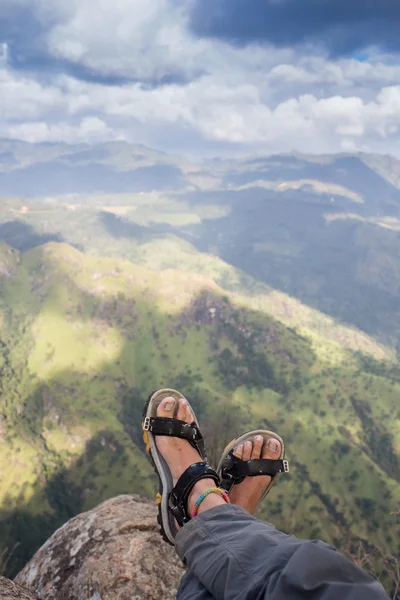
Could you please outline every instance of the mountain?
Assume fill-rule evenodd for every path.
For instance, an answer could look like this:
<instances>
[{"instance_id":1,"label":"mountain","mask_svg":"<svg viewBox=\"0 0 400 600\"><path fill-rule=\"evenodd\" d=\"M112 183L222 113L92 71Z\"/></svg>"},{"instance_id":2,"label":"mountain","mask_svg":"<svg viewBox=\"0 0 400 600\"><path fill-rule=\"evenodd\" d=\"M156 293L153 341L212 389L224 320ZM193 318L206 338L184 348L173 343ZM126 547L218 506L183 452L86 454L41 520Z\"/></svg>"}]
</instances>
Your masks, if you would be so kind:
<instances>
[{"instance_id":1,"label":"mountain","mask_svg":"<svg viewBox=\"0 0 400 600\"><path fill-rule=\"evenodd\" d=\"M0 187L3 196L12 195L37 197L64 194L106 192L114 193L148 191L156 189L178 190L186 187L185 171L191 166L183 160L139 145L135 146L122 142L107 143L92 147L84 144L75 145L57 144L31 144L4 140L0 142Z\"/></svg>"},{"instance_id":2,"label":"mountain","mask_svg":"<svg viewBox=\"0 0 400 600\"><path fill-rule=\"evenodd\" d=\"M260 513L284 530L302 536L319 536L343 546L359 538L390 553L398 550L392 515L400 501L398 437L400 370L395 363L382 362L319 336L309 337L278 322L261 309L250 309L240 297L222 290L210 277L178 270L150 270L125 260L88 256L66 244L51 242L22 253L4 246L1 251L1 454L2 464L0 537L3 549L21 543L8 562L7 570L11 575L21 568L41 543L65 520L105 499L123 493L155 494L156 482L142 448L140 418L143 401L150 390L167 384L185 391L199 416L214 464L222 447L240 431L257 426L278 430L286 442L293 472L282 480Z\"/></svg>"},{"instance_id":3,"label":"mountain","mask_svg":"<svg viewBox=\"0 0 400 600\"><path fill-rule=\"evenodd\" d=\"M399 286L400 254L400 163L394 159L367 155L257 157L196 163L123 142L96 146L0 142L0 390L0 450L3 468L0 483L0 554L6 574L14 575L58 526L80 512L118 494L135 493L152 497L157 485L143 450L140 423L142 405L150 390L172 385L186 394L197 411L214 464L224 444L246 429L264 426L283 435L292 469L280 482L259 513L283 530L304 537L320 537L348 551L361 540L366 554L394 556L400 551L395 516L400 500L399 362L400 334ZM376 560L377 575L388 564Z\"/></svg>"},{"instance_id":4,"label":"mountain","mask_svg":"<svg viewBox=\"0 0 400 600\"><path fill-rule=\"evenodd\" d=\"M4 141L0 146L0 196L24 196L24 200L4 200L0 218L0 239L22 251L46 240L65 241L86 252L109 256L122 256L146 266L193 267L193 256L207 254L221 259L257 283L286 295L341 322L359 329L395 350L400 349L400 266L400 160L373 155L302 156L292 155L211 161L196 165L184 159L120 142L95 146L56 144L31 145ZM179 171L179 178L158 176L158 169Z\"/></svg>"}]
</instances>

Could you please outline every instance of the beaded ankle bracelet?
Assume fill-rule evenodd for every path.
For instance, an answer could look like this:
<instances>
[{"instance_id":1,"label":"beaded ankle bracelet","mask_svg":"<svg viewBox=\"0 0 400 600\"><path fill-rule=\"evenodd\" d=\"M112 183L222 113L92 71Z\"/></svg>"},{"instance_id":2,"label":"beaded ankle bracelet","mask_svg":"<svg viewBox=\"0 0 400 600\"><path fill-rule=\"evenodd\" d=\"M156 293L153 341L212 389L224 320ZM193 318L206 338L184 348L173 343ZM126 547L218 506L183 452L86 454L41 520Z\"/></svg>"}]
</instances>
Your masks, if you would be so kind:
<instances>
[{"instance_id":1,"label":"beaded ankle bracelet","mask_svg":"<svg viewBox=\"0 0 400 600\"><path fill-rule=\"evenodd\" d=\"M195 503L192 514L192 518L196 517L198 513L200 505L209 494L214 493L218 494L224 499L226 503L230 503L230 501L227 493L223 489L215 487L208 489L199 496Z\"/></svg>"}]
</instances>

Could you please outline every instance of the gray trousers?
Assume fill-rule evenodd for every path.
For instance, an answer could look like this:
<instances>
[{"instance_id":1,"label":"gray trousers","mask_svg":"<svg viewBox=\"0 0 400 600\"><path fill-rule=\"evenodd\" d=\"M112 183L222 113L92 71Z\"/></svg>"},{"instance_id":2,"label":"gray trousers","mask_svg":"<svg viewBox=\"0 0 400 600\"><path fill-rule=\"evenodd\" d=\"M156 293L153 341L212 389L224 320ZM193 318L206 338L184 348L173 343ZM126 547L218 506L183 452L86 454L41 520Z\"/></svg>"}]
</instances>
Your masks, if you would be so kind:
<instances>
[{"instance_id":1,"label":"gray trousers","mask_svg":"<svg viewBox=\"0 0 400 600\"><path fill-rule=\"evenodd\" d=\"M176 550L189 570L183 578L177 596L178 600L350 600L389 600L382 586L332 547L318 540L306 541L279 532L270 524L259 521L236 505L221 505L202 513L184 526L176 536Z\"/></svg>"}]
</instances>

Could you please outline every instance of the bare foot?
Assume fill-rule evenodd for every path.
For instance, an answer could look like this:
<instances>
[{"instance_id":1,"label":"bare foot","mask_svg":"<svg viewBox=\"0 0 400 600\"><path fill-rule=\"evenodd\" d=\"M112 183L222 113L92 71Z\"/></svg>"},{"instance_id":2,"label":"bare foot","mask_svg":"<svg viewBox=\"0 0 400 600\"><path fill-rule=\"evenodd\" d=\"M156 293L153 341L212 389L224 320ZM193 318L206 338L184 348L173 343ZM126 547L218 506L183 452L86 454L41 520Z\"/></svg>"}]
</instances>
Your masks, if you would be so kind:
<instances>
[{"instance_id":1,"label":"bare foot","mask_svg":"<svg viewBox=\"0 0 400 600\"><path fill-rule=\"evenodd\" d=\"M250 514L254 514L258 504L266 488L271 480L271 476L259 476L255 477L246 477L242 483L234 485L229 495L231 503L238 505L247 510ZM264 438L256 435L253 441L247 441L243 444L239 445L234 451L234 455L244 461L261 458L276 460L280 458L281 450L281 444L277 439L273 438L264 443Z\"/></svg>"},{"instance_id":2,"label":"bare foot","mask_svg":"<svg viewBox=\"0 0 400 600\"><path fill-rule=\"evenodd\" d=\"M156 442L158 449L169 466L175 484L184 471L194 463L203 462L203 460L197 451L191 446L187 440L168 436L156 436ZM209 488L216 487L214 480L210 479L203 479L195 485L188 499L188 513L192 513L195 502L200 495ZM164 417L174 418L175 411L177 400L171 397L167 397L161 402L157 410L157 416ZM180 398L176 419L190 423L194 422L194 416L186 399ZM218 505L226 503L222 497L217 494L209 494L200 505L199 513Z\"/></svg>"}]
</instances>

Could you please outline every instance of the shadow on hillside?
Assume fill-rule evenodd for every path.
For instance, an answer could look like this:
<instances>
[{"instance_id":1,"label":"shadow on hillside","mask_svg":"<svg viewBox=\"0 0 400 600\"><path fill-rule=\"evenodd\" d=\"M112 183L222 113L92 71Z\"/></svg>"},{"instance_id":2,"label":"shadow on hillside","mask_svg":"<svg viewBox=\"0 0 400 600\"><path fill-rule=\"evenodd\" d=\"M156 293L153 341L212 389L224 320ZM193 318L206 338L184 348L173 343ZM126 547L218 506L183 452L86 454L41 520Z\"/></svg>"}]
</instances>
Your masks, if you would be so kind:
<instances>
[{"instance_id":1,"label":"shadow on hillside","mask_svg":"<svg viewBox=\"0 0 400 600\"><path fill-rule=\"evenodd\" d=\"M16 431L36 449L39 463L38 478L29 500L25 499L26 483L19 492L19 499L6 498L0 511L0 553L5 550L3 566L6 575L14 576L54 531L71 517L109 497L125 493L152 495L156 488L155 476L149 465L143 468L144 451L141 431L142 409L147 393L154 388L169 386L180 389L188 395L209 440L210 455L215 459L234 435L238 426L247 427L249 417L238 406L229 410L224 398L210 391L199 364L195 371L185 364L185 354L166 354L164 333L168 331L183 345L192 329L197 331L203 326L210 329L210 344L212 336L212 319L209 311L210 301L222 306L221 298L208 296L196 298L192 305L174 317L159 312L155 304L147 302L141 317L152 315L152 325L143 344L151 349L145 365L133 363L132 353L140 315L135 301L122 295L102 298L76 287L73 278L65 282L68 289L75 287L79 298L74 317L83 321L96 320L101 328L111 326L119 330L125 342L114 362L105 362L90 376L84 377L72 370L61 372L49 382L32 382L33 390L28 398L19 397L19 389L28 389L22 382L22 373L27 372L27 352L31 341L26 341L24 363L11 362L9 351L5 355L5 375L15 381L15 393L11 399L4 398L11 439ZM110 421L117 417L121 428L104 427L86 442L84 452L66 468L67 449L59 456L45 439L55 428L65 433L68 423L98 422L106 406L110 406ZM244 371L235 364L236 378L227 387L227 391L241 382L248 385L250 375L256 377L255 385L278 386L278 381L264 362L265 373L260 377L255 359L254 374ZM21 341L27 305L23 304L21 315L14 306L19 325L8 320L1 338L11 347ZM102 387L111 390L112 398L100 396L94 400L91 389ZM81 409L73 407L80 397L88 400ZM24 457L17 455L11 458L21 467ZM218 363L218 344L214 338L213 350ZM262 355L253 350L251 358L262 360ZM129 385L126 379L134 377L135 385ZM15 360L21 360L22 349L19 345L19 353ZM224 301L225 311L234 312ZM219 418L219 427L215 430L215 417ZM276 330L274 323L265 326ZM11 319L11 311L6 318ZM75 443L72 435L71 445Z\"/></svg>"},{"instance_id":2,"label":"shadow on hillside","mask_svg":"<svg viewBox=\"0 0 400 600\"><path fill-rule=\"evenodd\" d=\"M63 242L64 240L63 236L58 233L41 234L37 233L31 225L21 221L16 220L0 224L0 240L16 250L24 252L40 245L50 242Z\"/></svg>"},{"instance_id":3,"label":"shadow on hillside","mask_svg":"<svg viewBox=\"0 0 400 600\"><path fill-rule=\"evenodd\" d=\"M63 159L33 164L20 168L0 173L0 185L3 196L20 197L44 197L70 194L121 193L138 193L142 191L167 190L172 190L176 191L184 188L187 184L183 171L176 166L164 164L157 164L130 170L118 170L112 166L95 162L96 158L91 160L85 160L80 164L70 164L71 156Z\"/></svg>"},{"instance_id":4,"label":"shadow on hillside","mask_svg":"<svg viewBox=\"0 0 400 600\"><path fill-rule=\"evenodd\" d=\"M398 293L395 283L390 287L389 281L397 282L397 265L400 261L400 238L397 232L353 219L340 219L328 223L324 215L348 212L363 214L363 207L345 199L330 203L329 198L320 203L310 201L309 195L303 191L290 191L279 193L260 188L233 192L196 192L185 195L186 200L195 205L214 204L230 206L230 213L216 220L204 220L199 224L178 228L174 232L194 245L199 251L217 255L226 262L240 269L253 278L287 294L345 324L353 325L385 343L396 343L396 337L400 341L400 324L398 308ZM391 204L391 213L400 214ZM374 256L382 258L374 264ZM384 271L377 267L384 263Z\"/></svg>"},{"instance_id":5,"label":"shadow on hillside","mask_svg":"<svg viewBox=\"0 0 400 600\"><path fill-rule=\"evenodd\" d=\"M98 215L101 223L110 235L115 238L119 238L123 237L136 239L141 241L149 237L152 232L150 228L144 227L126 219L106 211L102 211Z\"/></svg>"},{"instance_id":6,"label":"shadow on hillside","mask_svg":"<svg viewBox=\"0 0 400 600\"><path fill-rule=\"evenodd\" d=\"M13 579L17 574L55 531L70 519L79 514L96 506L104 500L122 494L138 494L145 497L154 497L157 487L156 477L149 462L146 472L138 471L130 456L131 452L145 456L141 427L141 412L145 396L135 389L129 389L128 396L138 396L139 402L124 408L131 413L138 413L136 422L123 421L122 425L129 437L123 438L120 433L105 429L97 433L86 443L84 452L75 460L70 468L65 468L61 463L51 476L44 478L42 474L35 486L33 495L27 503L22 494L17 500L6 497L0 512L0 549L3 553L0 565L3 575ZM205 423L203 418L203 429L208 440L209 460L216 461L214 457L219 457L224 447L231 439L238 426L238 417L242 417L240 422L242 427L246 428L247 417L237 408L228 414L226 406L221 414L226 417L218 434L209 428L209 421ZM180 387L190 398L192 405L195 398L185 388ZM98 487L99 478L108 482L105 488ZM173 378L169 384L179 388ZM126 481L128 471L130 481ZM17 506L7 510L7 506ZM49 507L43 512L43 506Z\"/></svg>"},{"instance_id":7,"label":"shadow on hillside","mask_svg":"<svg viewBox=\"0 0 400 600\"><path fill-rule=\"evenodd\" d=\"M208 292L201 293L178 315L162 314L150 300L141 308L130 298L97 297L80 288L77 314L81 320L95 320L101 328L112 326L119 330L125 342L114 361L103 362L91 375L84 376L72 370L60 372L50 381L35 386L29 398L15 398L8 417L12 432L17 431L37 449L39 468L33 495L26 501L23 489L16 504L8 497L0 513L0 550L16 548L9 558L5 571L8 576L15 575L58 526L84 509L89 509L107 498L123 493L152 494L156 488L156 481L150 465L144 461L144 451L141 439L141 412L147 393L155 388L169 386L179 389L188 396L202 425L211 459L215 462L223 447L240 432L257 426L280 431L299 469L283 480L281 485L294 479L295 483L282 508L275 508L279 526L284 527L283 511L293 517L304 496L300 457L295 454L300 424L291 428L292 419L301 418L301 408L294 414L288 398L292 382L273 370L269 361L272 356L287 367L292 364L299 371L295 376L296 386L301 386L301 369L313 365L314 359L309 342L270 319L254 320L256 313L231 306L228 301ZM46 437L56 428L65 433L67 424L99 423L100 418L105 424L85 444L84 450L65 467L66 449L59 455L47 447ZM272 423L268 417L255 420L250 405L233 407L233 394L244 387L255 390L271 389L271 402L280 404L277 420ZM346 523L339 506L339 497L347 491L343 477L336 479L336 496L332 497L313 480L310 466L308 498L313 495L321 504L322 520L328 518L335 527ZM205 355L215 366L212 382L205 380L205 367L199 362L191 366L186 362L188 353L193 351L193 345L186 346L191 332L207 331ZM388 508L383 499L381 505L366 502L355 508L355 518L375 522ZM314 430L310 434L310 444L317 444L322 457L333 451L337 460L341 450L332 449L329 435L316 439ZM146 311L152 325L143 338L138 319L145 318ZM173 351L167 351L165 332L176 337L177 343ZM281 347L281 335L287 336L284 343L291 347ZM132 343L140 344L136 355ZM110 390L111 397L105 397L103 390ZM313 513L313 518L318 525L318 513ZM269 348L266 357L260 348ZM24 457L15 457L18 464ZM68 289L75 284L71 278ZM298 522L299 531L305 524ZM90 312L85 309L85 303L90 306ZM20 372L27 364L20 364ZM45 505L49 508L41 514ZM219 341L225 340L222 348ZM296 533L296 522L292 532Z\"/></svg>"},{"instance_id":8,"label":"shadow on hillside","mask_svg":"<svg viewBox=\"0 0 400 600\"><path fill-rule=\"evenodd\" d=\"M398 232L362 221L371 217L386 216L400 217L400 191L355 158L341 158L330 164L312 164L289 157L260 161L256 172L228 173L225 178L225 185L236 185L254 182L263 177L272 180L310 179L328 183L332 181L362 195L366 200L362 204L344 196L312 193L312 189L295 189L278 192L259 187L242 190L198 191L177 195L176 199L200 206L216 204L229 207L226 215L217 219L203 219L201 223L176 227L160 223L144 227L109 213L101 213L100 217L105 230L114 237L142 241L158 234L174 234L194 245L199 251L216 255L254 279L299 300L306 305L333 317L341 323L355 326L383 343L400 347L400 321L398 308L397 265L400 261L400 237ZM342 218L343 214L356 214L360 219ZM337 215L337 220L327 221L326 214Z\"/></svg>"},{"instance_id":9,"label":"shadow on hillside","mask_svg":"<svg viewBox=\"0 0 400 600\"><path fill-rule=\"evenodd\" d=\"M108 234L115 238L124 238L142 243L144 242L153 240L155 236L167 234L176 234L176 229L169 224L163 223L152 223L146 226L140 225L132 221L125 217L121 217L110 212L104 211L98 213L99 220Z\"/></svg>"},{"instance_id":10,"label":"shadow on hillside","mask_svg":"<svg viewBox=\"0 0 400 600\"><path fill-rule=\"evenodd\" d=\"M250 167L247 171L243 169L239 172L233 170L225 175L225 183L238 186L254 183L252 182L263 179L281 182L286 181L300 180L317 181L339 185L364 197L365 203L357 207L357 212L366 216L379 214L393 216L398 216L400 209L400 190L389 182L358 158L354 156L338 156L327 162L312 162L292 156L271 156L271 157L251 160L246 163ZM329 201L329 194L325 197Z\"/></svg>"}]
</instances>

